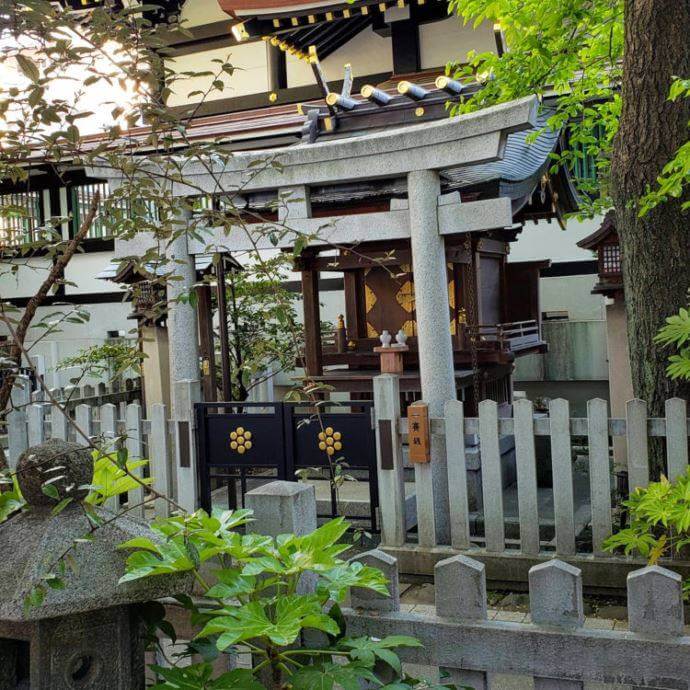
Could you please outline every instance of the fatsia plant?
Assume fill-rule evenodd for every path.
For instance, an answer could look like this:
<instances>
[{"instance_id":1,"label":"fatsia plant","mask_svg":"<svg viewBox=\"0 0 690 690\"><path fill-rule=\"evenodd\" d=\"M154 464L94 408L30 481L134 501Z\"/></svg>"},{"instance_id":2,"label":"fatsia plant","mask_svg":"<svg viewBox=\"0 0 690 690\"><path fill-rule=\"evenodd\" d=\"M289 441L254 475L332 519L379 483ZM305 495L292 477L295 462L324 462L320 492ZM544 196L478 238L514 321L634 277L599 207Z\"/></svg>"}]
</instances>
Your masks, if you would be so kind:
<instances>
[{"instance_id":1,"label":"fatsia plant","mask_svg":"<svg viewBox=\"0 0 690 690\"><path fill-rule=\"evenodd\" d=\"M657 564L661 558L677 555L690 544L690 467L685 474L672 481L664 476L657 482L651 482L647 488L637 488L623 505L628 509L630 525L608 538L604 543L604 548L609 551L621 550L627 555L633 554L641 556L651 565ZM683 586L686 597L690 596L690 581L686 581Z\"/></svg>"},{"instance_id":2,"label":"fatsia plant","mask_svg":"<svg viewBox=\"0 0 690 690\"><path fill-rule=\"evenodd\" d=\"M162 574L192 572L203 596L203 604L185 595L177 599L189 612L196 635L181 655L171 661L171 667L153 666L159 680L154 690L208 690L224 688L330 689L358 690L364 686L400 690L417 687L448 687L423 684L404 675L396 648L420 646L418 640L400 635L383 638L348 638L340 606L350 588L365 588L388 596L387 582L381 571L357 562L346 562L339 557L350 545L338 542L348 528L343 518L331 520L307 536L284 534L274 538L242 530L251 520L251 510L216 511L210 516L203 511L157 520L151 527L160 539L134 538L120 547L131 551L121 583ZM242 650L252 652L253 669L235 669L215 677L211 663L220 655ZM175 632L160 615L152 624L174 638ZM203 661L182 667L178 662L193 655L201 655Z\"/></svg>"},{"instance_id":3,"label":"fatsia plant","mask_svg":"<svg viewBox=\"0 0 690 690\"><path fill-rule=\"evenodd\" d=\"M667 374L670 378L675 379L680 378L690 380L690 314L687 309L681 308L678 313L667 318L665 326L661 328L655 339L656 342L665 346L674 347L677 351L668 358Z\"/></svg>"}]
</instances>

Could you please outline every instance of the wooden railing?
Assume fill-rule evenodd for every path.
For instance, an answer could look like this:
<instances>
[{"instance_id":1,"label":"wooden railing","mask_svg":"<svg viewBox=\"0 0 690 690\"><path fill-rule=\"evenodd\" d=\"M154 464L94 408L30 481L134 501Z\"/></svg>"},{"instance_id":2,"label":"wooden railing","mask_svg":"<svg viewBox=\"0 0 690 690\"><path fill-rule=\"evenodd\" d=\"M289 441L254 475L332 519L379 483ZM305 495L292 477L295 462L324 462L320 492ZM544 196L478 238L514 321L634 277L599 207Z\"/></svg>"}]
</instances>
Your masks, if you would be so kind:
<instances>
[{"instance_id":1,"label":"wooden railing","mask_svg":"<svg viewBox=\"0 0 690 690\"><path fill-rule=\"evenodd\" d=\"M540 324L535 320L520 321L495 324L463 324L458 337L460 348L469 350L472 338L479 350L514 351L537 345L542 342ZM345 326L343 325L330 330L321 331L321 340L324 353L344 353L347 349L347 336ZM370 339L373 347L378 343L377 339Z\"/></svg>"},{"instance_id":2,"label":"wooden railing","mask_svg":"<svg viewBox=\"0 0 690 690\"><path fill-rule=\"evenodd\" d=\"M480 403L478 417L464 417L463 403L455 400L446 403L444 416L430 419L431 438L445 437L444 450L447 467L446 485L449 495L450 543L438 544L434 527L437 499L428 466L415 466L415 484L417 532L413 541L407 533L403 477L403 444L408 432L408 419L390 411L400 410L391 403L400 397L397 377L382 376L375 379L374 394L377 424L395 429L389 447L381 450L382 436L379 432L379 454L394 458L393 469L379 469L383 546L401 560L408 571L428 574L435 560L459 552L490 557L499 571L499 558L533 564L555 555L575 563L586 562L585 577L590 578L592 566L611 569L619 563L630 564L625 557L605 553L603 542L614 531L618 474L611 465L610 448L612 438L626 438L628 491L647 486L650 480L649 438L664 437L667 456L665 475L673 480L688 470L688 402L676 398L667 400L665 418L649 418L644 400L629 400L624 418L609 418L606 400L589 400L586 417L572 418L567 400L551 400L547 414L536 413L530 400L514 400L512 417L500 418L497 403L486 400ZM548 537L540 529L537 477L540 470L549 470L552 477L553 531ZM512 466L515 478L519 539L506 532L503 474ZM586 471L579 474L587 484L580 482L581 504L590 513L583 528L581 511L576 517L574 447L586 440ZM472 493L479 491L482 528L470 511ZM550 451L545 456L537 449L546 442ZM607 578L602 586L612 586ZM500 579L511 579L505 572Z\"/></svg>"},{"instance_id":3,"label":"wooden railing","mask_svg":"<svg viewBox=\"0 0 690 690\"><path fill-rule=\"evenodd\" d=\"M526 320L522 321L497 324L481 324L477 325L463 324L464 340L468 348L472 338L478 349L515 350L536 345L541 342L540 326L536 320Z\"/></svg>"}]
</instances>

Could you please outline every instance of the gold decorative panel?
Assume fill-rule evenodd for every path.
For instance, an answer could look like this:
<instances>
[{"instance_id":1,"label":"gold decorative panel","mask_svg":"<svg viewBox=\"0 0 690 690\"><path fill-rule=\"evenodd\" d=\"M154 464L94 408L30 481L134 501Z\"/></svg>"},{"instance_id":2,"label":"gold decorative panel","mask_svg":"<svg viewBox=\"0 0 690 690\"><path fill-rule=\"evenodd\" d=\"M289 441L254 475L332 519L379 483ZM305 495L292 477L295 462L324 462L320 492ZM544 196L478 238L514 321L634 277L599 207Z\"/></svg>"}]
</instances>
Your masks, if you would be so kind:
<instances>
[{"instance_id":1,"label":"gold decorative panel","mask_svg":"<svg viewBox=\"0 0 690 690\"><path fill-rule=\"evenodd\" d=\"M415 299L415 288L410 264L404 264L396 268L373 267L364 272L364 289L367 337L376 339L385 328L393 335L400 329L408 336L416 336ZM453 335L457 334L456 305L456 283L454 276L453 264L448 263L449 326Z\"/></svg>"}]
</instances>

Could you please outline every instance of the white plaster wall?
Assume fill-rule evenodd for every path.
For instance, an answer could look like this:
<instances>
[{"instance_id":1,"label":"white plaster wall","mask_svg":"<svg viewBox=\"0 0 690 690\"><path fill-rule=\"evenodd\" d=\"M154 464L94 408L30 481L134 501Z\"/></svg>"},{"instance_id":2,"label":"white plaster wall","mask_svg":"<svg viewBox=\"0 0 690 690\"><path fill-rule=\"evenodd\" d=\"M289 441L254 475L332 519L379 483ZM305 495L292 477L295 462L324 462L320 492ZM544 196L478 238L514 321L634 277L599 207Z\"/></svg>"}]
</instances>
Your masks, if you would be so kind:
<instances>
[{"instance_id":1,"label":"white plaster wall","mask_svg":"<svg viewBox=\"0 0 690 690\"><path fill-rule=\"evenodd\" d=\"M45 364L45 375L49 386L58 387L69 385L69 378L77 374L77 370L56 371L55 366L61 360L76 353L85 348L105 342L108 331L118 330L124 332L127 337L136 338L136 333L129 332L137 326L135 322L127 319L127 315L131 312L131 303L109 303L84 305L90 316L90 320L83 324L64 323L58 332L52 333L49 338L39 340L45 330L33 328L29 331L26 343L30 351L30 355L42 358ZM59 311L65 313L73 309L73 305L59 306L53 305L39 308L35 322ZM85 379L82 384L92 384L98 381L93 379ZM0 325L0 333L5 334L5 329Z\"/></svg>"},{"instance_id":2,"label":"white plaster wall","mask_svg":"<svg viewBox=\"0 0 690 690\"><path fill-rule=\"evenodd\" d=\"M120 291L118 285L112 282L96 278L97 274L105 269L114 257L114 252L96 252L92 253L75 255L69 263L65 271L66 280L73 282L76 286L66 285L65 292L69 295L89 293L106 293Z\"/></svg>"},{"instance_id":3,"label":"white plaster wall","mask_svg":"<svg viewBox=\"0 0 690 690\"><path fill-rule=\"evenodd\" d=\"M351 64L355 77L375 73L389 72L393 70L391 39L382 37L375 33L369 26L327 58L321 63L327 80L336 81L343 78L345 64ZM315 83L313 72L310 65L306 62L288 54L287 59L287 65L288 87L311 85Z\"/></svg>"},{"instance_id":4,"label":"white plaster wall","mask_svg":"<svg viewBox=\"0 0 690 690\"><path fill-rule=\"evenodd\" d=\"M185 28L211 23L224 20L228 20L230 27L230 18L226 13L222 11L217 0L188 0L183 5L181 13L181 19L184 23Z\"/></svg>"},{"instance_id":5,"label":"white plaster wall","mask_svg":"<svg viewBox=\"0 0 690 690\"><path fill-rule=\"evenodd\" d=\"M562 230L556 222L540 221L536 224L528 222L515 242L510 245L509 261L531 261L549 258L553 262L592 260L595 256L591 251L579 248L577 242L598 229L603 219L597 217L591 220L580 221L573 219L568 221L566 230Z\"/></svg>"},{"instance_id":6,"label":"white plaster wall","mask_svg":"<svg viewBox=\"0 0 690 690\"><path fill-rule=\"evenodd\" d=\"M592 295L591 291L598 278L596 274L579 275L556 277L541 277L540 282L540 299L542 312L551 311L567 311L569 321L580 321L605 320L604 305L604 298L600 295Z\"/></svg>"},{"instance_id":7,"label":"white plaster wall","mask_svg":"<svg viewBox=\"0 0 690 690\"><path fill-rule=\"evenodd\" d=\"M420 25L420 51L421 67L425 69L443 66L450 61L459 62L465 62L469 51L484 52L496 50L492 26L488 23L484 23L475 29L470 25L464 26L457 17L450 17L443 20L426 24Z\"/></svg>"},{"instance_id":8,"label":"white plaster wall","mask_svg":"<svg viewBox=\"0 0 690 690\"><path fill-rule=\"evenodd\" d=\"M254 41L233 46L179 56L166 62L169 67L178 72L218 71L219 65L213 59L227 60L236 68L232 75L223 73L220 79L224 85L223 91L215 90L206 99L211 100L265 92L268 88L266 46L263 41ZM213 80L212 76L204 77L188 77L175 82L171 86L173 93L168 100L169 106L185 105L197 103L202 99L201 94L188 99L188 93L198 90L206 92Z\"/></svg>"},{"instance_id":9,"label":"white plaster wall","mask_svg":"<svg viewBox=\"0 0 690 690\"><path fill-rule=\"evenodd\" d=\"M331 322L335 327L339 315L345 313L345 301L344 290L320 290L319 295L321 321ZM300 296L295 303L295 308L299 322L303 323L304 319L303 304ZM320 272L320 280L338 279L342 279L342 273L326 272ZM299 273L294 273L289 276L289 280L299 279Z\"/></svg>"},{"instance_id":10,"label":"white plaster wall","mask_svg":"<svg viewBox=\"0 0 690 690\"><path fill-rule=\"evenodd\" d=\"M36 292L52 267L51 260L44 258L33 258L12 262L19 268L13 273L10 267L11 262L4 262L0 268L0 298L5 299L30 296Z\"/></svg>"}]
</instances>

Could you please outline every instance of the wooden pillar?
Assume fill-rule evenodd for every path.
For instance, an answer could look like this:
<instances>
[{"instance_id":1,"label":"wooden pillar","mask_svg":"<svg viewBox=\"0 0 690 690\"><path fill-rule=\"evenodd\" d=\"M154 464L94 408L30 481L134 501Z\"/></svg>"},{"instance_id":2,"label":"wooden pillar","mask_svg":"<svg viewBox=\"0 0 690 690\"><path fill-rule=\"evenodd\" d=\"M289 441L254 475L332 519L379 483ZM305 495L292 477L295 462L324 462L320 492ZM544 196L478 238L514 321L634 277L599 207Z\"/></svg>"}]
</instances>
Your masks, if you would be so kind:
<instances>
[{"instance_id":1,"label":"wooden pillar","mask_svg":"<svg viewBox=\"0 0 690 690\"><path fill-rule=\"evenodd\" d=\"M287 77L286 54L277 47L272 45L270 41L266 41L267 61L268 88L269 92L275 92L279 90L287 88Z\"/></svg>"},{"instance_id":2,"label":"wooden pillar","mask_svg":"<svg viewBox=\"0 0 690 690\"><path fill-rule=\"evenodd\" d=\"M210 285L206 283L196 287L200 346L202 362L202 385L203 395L206 402L217 401L217 395L214 338L212 318L212 298Z\"/></svg>"},{"instance_id":3,"label":"wooden pillar","mask_svg":"<svg viewBox=\"0 0 690 690\"><path fill-rule=\"evenodd\" d=\"M344 291L345 301L345 310L347 333L349 340L355 340L364 337L360 329L360 318L358 306L358 301L359 291L358 286L360 270L348 270L343 272Z\"/></svg>"},{"instance_id":4,"label":"wooden pillar","mask_svg":"<svg viewBox=\"0 0 690 690\"><path fill-rule=\"evenodd\" d=\"M219 328L221 359L222 389L223 402L232 400L232 390L230 364L229 337L227 321L228 317L227 308L225 269L222 254L216 266L217 290L217 296L219 319Z\"/></svg>"},{"instance_id":5,"label":"wooden pillar","mask_svg":"<svg viewBox=\"0 0 690 690\"><path fill-rule=\"evenodd\" d=\"M398 75L411 73L419 71L421 62L420 54L419 26L416 19L412 18L403 20L391 22L391 35L393 58L393 72Z\"/></svg>"},{"instance_id":6,"label":"wooden pillar","mask_svg":"<svg viewBox=\"0 0 690 690\"><path fill-rule=\"evenodd\" d=\"M322 358L322 346L320 328L320 312L318 279L319 281L319 272L313 268L304 268L301 273L304 316L305 340L305 368L308 376L319 376L323 373Z\"/></svg>"}]
</instances>

